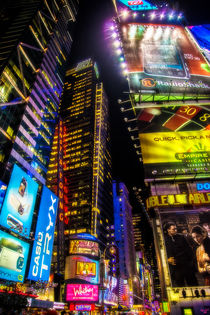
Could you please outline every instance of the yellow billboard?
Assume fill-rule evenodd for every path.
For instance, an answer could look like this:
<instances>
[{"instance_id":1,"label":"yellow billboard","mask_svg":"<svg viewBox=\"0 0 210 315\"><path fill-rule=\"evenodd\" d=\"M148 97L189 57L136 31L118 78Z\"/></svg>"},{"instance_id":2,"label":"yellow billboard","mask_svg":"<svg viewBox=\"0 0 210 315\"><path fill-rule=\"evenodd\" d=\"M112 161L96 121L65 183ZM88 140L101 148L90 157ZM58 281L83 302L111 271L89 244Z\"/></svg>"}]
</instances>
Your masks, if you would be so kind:
<instances>
[{"instance_id":1,"label":"yellow billboard","mask_svg":"<svg viewBox=\"0 0 210 315\"><path fill-rule=\"evenodd\" d=\"M141 134L140 135L141 148L143 157L143 161L145 169L145 177L150 178L156 176L161 176L163 177L176 174L203 174L203 177L208 176L207 173L209 171L210 157L210 130L195 131L171 132L164 132Z\"/></svg>"}]
</instances>

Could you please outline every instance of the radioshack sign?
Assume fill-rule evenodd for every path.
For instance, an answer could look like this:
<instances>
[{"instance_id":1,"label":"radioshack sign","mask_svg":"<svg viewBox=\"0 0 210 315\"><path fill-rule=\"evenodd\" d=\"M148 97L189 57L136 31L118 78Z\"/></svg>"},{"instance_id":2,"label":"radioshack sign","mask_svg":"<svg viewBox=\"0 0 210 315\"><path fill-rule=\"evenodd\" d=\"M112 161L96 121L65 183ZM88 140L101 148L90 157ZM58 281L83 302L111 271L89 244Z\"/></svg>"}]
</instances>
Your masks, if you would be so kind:
<instances>
[{"instance_id":1,"label":"radioshack sign","mask_svg":"<svg viewBox=\"0 0 210 315\"><path fill-rule=\"evenodd\" d=\"M33 245L33 249L32 251L30 267L28 277L28 279L36 281L40 280L43 281L47 281L49 280L51 260L52 255L54 235L55 225L58 203L58 197L53 193L44 185L43 189L39 212L36 229L35 238Z\"/></svg>"},{"instance_id":2,"label":"radioshack sign","mask_svg":"<svg viewBox=\"0 0 210 315\"><path fill-rule=\"evenodd\" d=\"M202 191L202 190L206 191L210 191L210 182L205 182L207 183L196 183L196 187L198 191Z\"/></svg>"}]
</instances>

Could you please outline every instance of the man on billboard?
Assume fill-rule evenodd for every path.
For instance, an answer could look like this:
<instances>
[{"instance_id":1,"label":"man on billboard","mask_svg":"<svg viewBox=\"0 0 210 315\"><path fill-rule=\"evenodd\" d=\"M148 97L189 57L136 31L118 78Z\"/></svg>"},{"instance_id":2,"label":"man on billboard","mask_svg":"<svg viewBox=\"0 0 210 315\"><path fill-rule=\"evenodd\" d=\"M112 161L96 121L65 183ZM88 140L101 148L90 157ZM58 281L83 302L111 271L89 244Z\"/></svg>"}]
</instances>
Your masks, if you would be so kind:
<instances>
[{"instance_id":1,"label":"man on billboard","mask_svg":"<svg viewBox=\"0 0 210 315\"><path fill-rule=\"evenodd\" d=\"M192 236L195 241L199 244L199 246L196 251L196 255L198 267L198 271L203 275L205 285L208 286L210 285L210 238L209 238L206 230L200 226L198 225L197 225L192 228Z\"/></svg>"},{"instance_id":2,"label":"man on billboard","mask_svg":"<svg viewBox=\"0 0 210 315\"><path fill-rule=\"evenodd\" d=\"M194 259L193 258L193 253L192 249L186 239L183 235L177 233L177 228L175 222L168 222L164 225L165 235L165 242L166 250L168 258L168 262L171 276L172 286L176 287L193 286L198 286L197 280L195 274L195 268L193 264Z\"/></svg>"}]
</instances>

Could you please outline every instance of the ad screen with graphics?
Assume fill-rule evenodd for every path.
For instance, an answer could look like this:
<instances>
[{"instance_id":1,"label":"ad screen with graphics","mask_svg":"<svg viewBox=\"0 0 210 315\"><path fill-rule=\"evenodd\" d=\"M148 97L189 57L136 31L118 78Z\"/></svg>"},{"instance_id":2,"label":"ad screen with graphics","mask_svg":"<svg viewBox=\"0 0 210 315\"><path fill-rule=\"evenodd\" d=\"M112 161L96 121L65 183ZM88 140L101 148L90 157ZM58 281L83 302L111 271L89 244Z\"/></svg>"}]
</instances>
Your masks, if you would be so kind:
<instances>
[{"instance_id":1,"label":"ad screen with graphics","mask_svg":"<svg viewBox=\"0 0 210 315\"><path fill-rule=\"evenodd\" d=\"M87 254L95 256L98 256L99 254L99 248L98 243L92 241L86 240L71 240L70 243L70 248L69 253L72 254Z\"/></svg>"},{"instance_id":2,"label":"ad screen with graphics","mask_svg":"<svg viewBox=\"0 0 210 315\"><path fill-rule=\"evenodd\" d=\"M97 302L98 300L98 287L97 285L81 284L67 284L66 291L66 301L86 301Z\"/></svg>"},{"instance_id":3,"label":"ad screen with graphics","mask_svg":"<svg viewBox=\"0 0 210 315\"><path fill-rule=\"evenodd\" d=\"M9 229L11 229L17 233L26 237L28 237L30 232L32 220L37 193L38 188L38 184L30 177L20 168L16 164L14 166L10 180L6 193L0 216L1 225Z\"/></svg>"},{"instance_id":4,"label":"ad screen with graphics","mask_svg":"<svg viewBox=\"0 0 210 315\"><path fill-rule=\"evenodd\" d=\"M163 231L167 262L172 286L175 287L181 287L202 286L209 285L210 274L210 267L209 263L210 259L210 216L209 211L202 208L200 211L187 210L187 212L171 213L161 213L161 222Z\"/></svg>"},{"instance_id":5,"label":"ad screen with graphics","mask_svg":"<svg viewBox=\"0 0 210 315\"><path fill-rule=\"evenodd\" d=\"M29 244L12 236L7 233L0 231L0 278L3 279L11 281L19 282L23 282L24 278L27 261L29 249Z\"/></svg>"},{"instance_id":6,"label":"ad screen with graphics","mask_svg":"<svg viewBox=\"0 0 210 315\"><path fill-rule=\"evenodd\" d=\"M198 43L201 48L204 49L204 52L206 56L208 59L209 61L210 51L210 24L203 24L205 25L188 26L188 27Z\"/></svg>"},{"instance_id":7,"label":"ad screen with graphics","mask_svg":"<svg viewBox=\"0 0 210 315\"><path fill-rule=\"evenodd\" d=\"M41 199L38 217L37 222L35 235L35 239L33 245L29 272L28 279L36 281L40 280L41 281L47 281L49 280L51 260L53 248L54 233L58 203L58 197L53 193L45 186L43 186L42 196Z\"/></svg>"},{"instance_id":8,"label":"ad screen with graphics","mask_svg":"<svg viewBox=\"0 0 210 315\"><path fill-rule=\"evenodd\" d=\"M181 174L185 175L190 174L202 174L202 177L208 176L207 174L209 169L210 153L210 131L204 131L173 132L140 134L140 139L145 171L145 177L146 179L160 176L165 177L176 174Z\"/></svg>"},{"instance_id":9,"label":"ad screen with graphics","mask_svg":"<svg viewBox=\"0 0 210 315\"><path fill-rule=\"evenodd\" d=\"M136 11L149 10L154 10L158 8L149 2L151 1L141 0L118 0L118 4L119 3L124 6L132 10Z\"/></svg>"},{"instance_id":10,"label":"ad screen with graphics","mask_svg":"<svg viewBox=\"0 0 210 315\"><path fill-rule=\"evenodd\" d=\"M144 24L131 23L122 25L122 40L127 68L129 75L130 90L134 92L141 90L155 91L156 93L185 94L210 94L210 68L206 60L200 51L187 30L180 26Z\"/></svg>"},{"instance_id":11,"label":"ad screen with graphics","mask_svg":"<svg viewBox=\"0 0 210 315\"><path fill-rule=\"evenodd\" d=\"M86 257L77 255L72 255L74 256L70 256L66 257L65 272L65 280L72 279L72 278L81 279L89 282L94 284L98 284L99 282L99 261Z\"/></svg>"}]
</instances>

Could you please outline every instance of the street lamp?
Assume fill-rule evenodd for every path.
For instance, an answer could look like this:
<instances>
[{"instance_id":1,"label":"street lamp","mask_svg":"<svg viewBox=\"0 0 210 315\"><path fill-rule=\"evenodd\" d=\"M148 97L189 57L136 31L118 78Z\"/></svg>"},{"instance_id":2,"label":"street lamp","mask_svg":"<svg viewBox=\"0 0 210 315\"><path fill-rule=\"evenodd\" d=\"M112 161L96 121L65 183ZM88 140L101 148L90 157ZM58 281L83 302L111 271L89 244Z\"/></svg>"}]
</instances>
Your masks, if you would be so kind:
<instances>
[{"instance_id":1,"label":"street lamp","mask_svg":"<svg viewBox=\"0 0 210 315\"><path fill-rule=\"evenodd\" d=\"M106 287L104 287L105 273L105 265L106 251L109 250L109 254L112 256L114 256L116 252L116 245L111 244L107 246L106 246L103 252L100 251L100 288L102 295L101 310L100 314L104 315L104 293L106 289Z\"/></svg>"}]
</instances>

